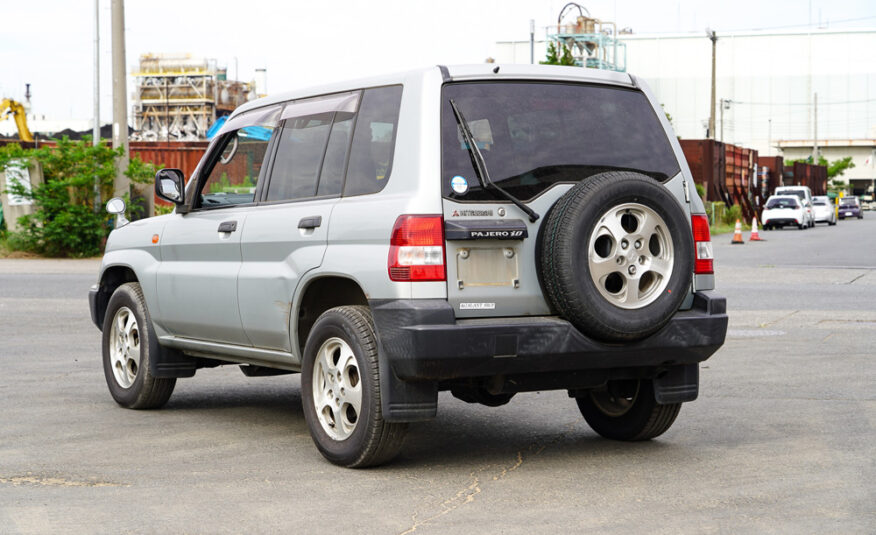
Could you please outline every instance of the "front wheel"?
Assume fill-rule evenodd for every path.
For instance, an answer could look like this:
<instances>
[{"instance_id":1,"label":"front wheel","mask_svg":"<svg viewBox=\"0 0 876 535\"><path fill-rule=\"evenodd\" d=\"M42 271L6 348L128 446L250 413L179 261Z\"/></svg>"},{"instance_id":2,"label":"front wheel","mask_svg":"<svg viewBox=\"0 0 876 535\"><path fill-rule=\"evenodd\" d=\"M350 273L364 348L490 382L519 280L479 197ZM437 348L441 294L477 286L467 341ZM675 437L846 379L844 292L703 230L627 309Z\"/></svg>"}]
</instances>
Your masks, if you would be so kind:
<instances>
[{"instance_id":1,"label":"front wheel","mask_svg":"<svg viewBox=\"0 0 876 535\"><path fill-rule=\"evenodd\" d=\"M105 378L112 397L121 406L133 409L149 409L161 407L169 400L175 386L176 378L155 378L149 370L149 362L160 349L154 333L140 284L131 282L119 286L112 295L108 304L102 332L102 349Z\"/></svg>"},{"instance_id":2,"label":"front wheel","mask_svg":"<svg viewBox=\"0 0 876 535\"><path fill-rule=\"evenodd\" d=\"M662 434L672 426L680 410L681 403L661 405L655 401L652 380L616 380L609 381L604 390L594 390L576 399L580 411L591 428L600 435L606 438L624 441L642 441L654 438Z\"/></svg>"},{"instance_id":3,"label":"front wheel","mask_svg":"<svg viewBox=\"0 0 876 535\"><path fill-rule=\"evenodd\" d=\"M389 461L399 453L408 425L386 422L382 416L377 340L370 310L363 306L342 306L328 310L318 318L307 339L302 366L302 402L304 413L313 441L323 456L332 463L352 468L378 465Z\"/></svg>"}]
</instances>

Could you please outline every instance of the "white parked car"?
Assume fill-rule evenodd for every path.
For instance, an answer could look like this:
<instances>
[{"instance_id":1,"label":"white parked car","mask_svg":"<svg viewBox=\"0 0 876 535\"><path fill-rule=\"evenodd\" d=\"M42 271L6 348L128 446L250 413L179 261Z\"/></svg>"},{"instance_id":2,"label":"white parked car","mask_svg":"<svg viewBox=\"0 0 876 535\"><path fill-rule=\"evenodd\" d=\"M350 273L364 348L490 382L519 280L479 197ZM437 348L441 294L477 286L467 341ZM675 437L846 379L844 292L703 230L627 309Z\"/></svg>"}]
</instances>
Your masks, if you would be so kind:
<instances>
[{"instance_id":1,"label":"white parked car","mask_svg":"<svg viewBox=\"0 0 876 535\"><path fill-rule=\"evenodd\" d=\"M813 227L815 223L814 210L813 210L811 189L807 186L784 186L775 188L774 196L785 195L794 195L798 197L802 205L804 213L804 220L803 224L808 227Z\"/></svg>"},{"instance_id":2,"label":"white parked car","mask_svg":"<svg viewBox=\"0 0 876 535\"><path fill-rule=\"evenodd\" d=\"M763 226L764 230L769 230L779 227L783 227L787 225L795 225L800 229L808 228L808 218L801 201L796 195L774 195L768 199L762 214Z\"/></svg>"},{"instance_id":3,"label":"white parked car","mask_svg":"<svg viewBox=\"0 0 876 535\"><path fill-rule=\"evenodd\" d=\"M813 198L813 203L814 219L815 223L824 222L831 226L835 225L837 220L835 207L830 198L826 196L817 196Z\"/></svg>"}]
</instances>

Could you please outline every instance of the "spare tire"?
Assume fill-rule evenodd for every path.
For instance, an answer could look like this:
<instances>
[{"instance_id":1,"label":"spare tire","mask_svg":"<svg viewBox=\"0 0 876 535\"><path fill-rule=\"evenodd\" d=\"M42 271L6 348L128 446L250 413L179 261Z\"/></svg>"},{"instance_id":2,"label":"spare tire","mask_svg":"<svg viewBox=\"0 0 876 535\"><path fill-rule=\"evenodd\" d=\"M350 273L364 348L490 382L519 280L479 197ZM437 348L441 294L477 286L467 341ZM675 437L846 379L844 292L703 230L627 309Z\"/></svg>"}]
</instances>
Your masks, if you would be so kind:
<instances>
[{"instance_id":1,"label":"spare tire","mask_svg":"<svg viewBox=\"0 0 876 535\"><path fill-rule=\"evenodd\" d=\"M693 244L690 223L680 204L667 188L652 178L633 172L608 172L596 175L576 185L557 201L541 228L537 263L545 297L554 310L587 336L607 342L625 342L642 339L662 328L678 309L690 286L693 268Z\"/></svg>"}]
</instances>

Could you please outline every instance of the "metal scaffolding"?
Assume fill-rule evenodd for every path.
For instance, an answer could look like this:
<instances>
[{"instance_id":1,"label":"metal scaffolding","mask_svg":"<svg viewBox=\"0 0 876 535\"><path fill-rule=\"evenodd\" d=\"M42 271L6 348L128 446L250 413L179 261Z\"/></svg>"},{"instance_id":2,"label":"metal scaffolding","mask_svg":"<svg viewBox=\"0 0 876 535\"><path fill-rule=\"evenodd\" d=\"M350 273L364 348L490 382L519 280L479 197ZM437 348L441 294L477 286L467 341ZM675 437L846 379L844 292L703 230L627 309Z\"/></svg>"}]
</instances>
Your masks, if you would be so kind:
<instances>
[{"instance_id":1,"label":"metal scaffolding","mask_svg":"<svg viewBox=\"0 0 876 535\"><path fill-rule=\"evenodd\" d=\"M563 47L569 50L577 66L625 72L626 68L626 44L617 39L617 28L614 22L604 21L591 17L586 9L575 3L570 3L565 5L559 14L556 26L551 26L546 29L547 39L556 43L559 51ZM563 18L568 8L577 8L579 14L575 19L574 23L563 23Z\"/></svg>"},{"instance_id":2,"label":"metal scaffolding","mask_svg":"<svg viewBox=\"0 0 876 535\"><path fill-rule=\"evenodd\" d=\"M132 139L150 141L190 141L206 139L207 130L219 117L229 114L234 108L255 97L253 84L226 80L226 69L219 69L215 59L194 58L187 54L177 55L144 54L140 58L139 70L133 73L136 80L136 89L133 106L134 132Z\"/></svg>"}]
</instances>

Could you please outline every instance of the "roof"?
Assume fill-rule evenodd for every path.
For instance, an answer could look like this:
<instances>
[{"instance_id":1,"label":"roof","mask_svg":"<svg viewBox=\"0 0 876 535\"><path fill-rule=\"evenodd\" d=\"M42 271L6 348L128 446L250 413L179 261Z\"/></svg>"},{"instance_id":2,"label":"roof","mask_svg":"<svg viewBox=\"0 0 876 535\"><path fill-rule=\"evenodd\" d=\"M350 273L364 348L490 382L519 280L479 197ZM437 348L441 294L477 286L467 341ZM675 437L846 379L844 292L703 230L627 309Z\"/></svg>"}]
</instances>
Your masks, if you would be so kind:
<instances>
[{"instance_id":1,"label":"roof","mask_svg":"<svg viewBox=\"0 0 876 535\"><path fill-rule=\"evenodd\" d=\"M561 66L517 64L484 64L446 66L446 72L451 81L494 80L525 80L570 81L603 83L633 87L633 79L630 74L603 70ZM242 105L233 112L232 117L250 110L286 101L365 88L404 83L422 82L430 78L441 80L443 67L437 65L413 70L350 80L345 80L334 83L300 88L257 99Z\"/></svg>"}]
</instances>

